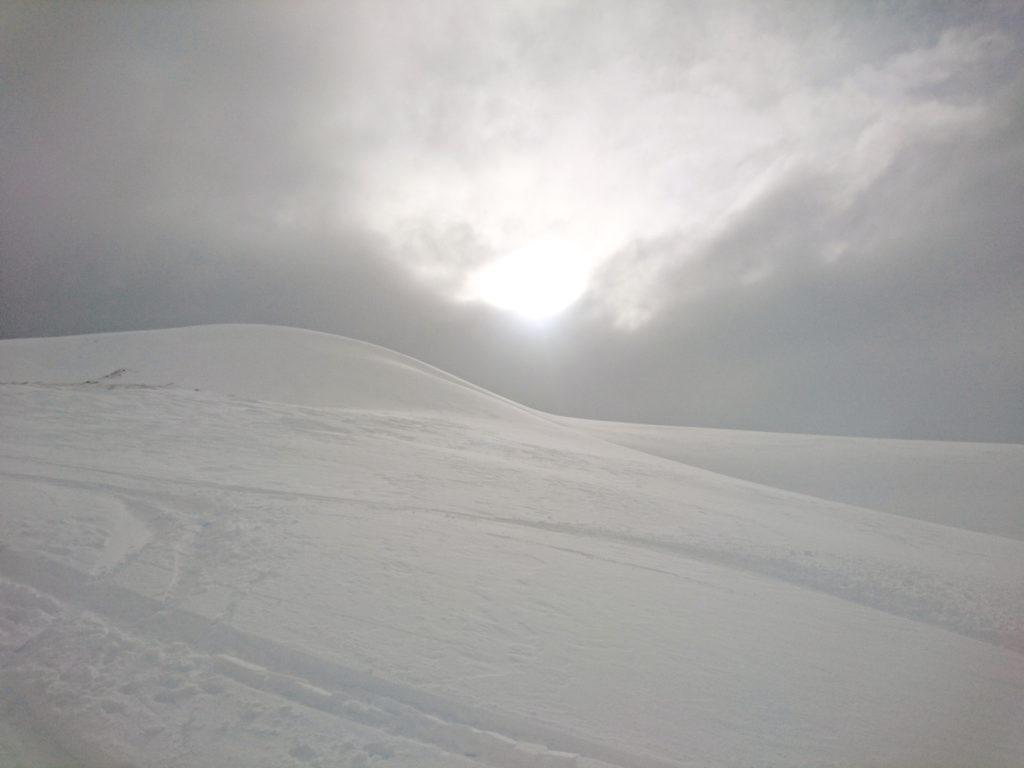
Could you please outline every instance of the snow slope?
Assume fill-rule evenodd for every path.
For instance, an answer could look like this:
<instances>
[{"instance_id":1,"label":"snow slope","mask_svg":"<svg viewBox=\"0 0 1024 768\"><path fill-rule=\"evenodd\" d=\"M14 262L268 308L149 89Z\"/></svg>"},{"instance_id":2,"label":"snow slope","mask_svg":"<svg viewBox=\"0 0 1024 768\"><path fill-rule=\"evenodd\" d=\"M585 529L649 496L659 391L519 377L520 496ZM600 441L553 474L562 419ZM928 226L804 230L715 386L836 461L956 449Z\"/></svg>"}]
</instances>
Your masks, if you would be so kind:
<instances>
[{"instance_id":1,"label":"snow slope","mask_svg":"<svg viewBox=\"0 0 1024 768\"><path fill-rule=\"evenodd\" d=\"M4 341L0 358L0 382L137 384L199 389L245 398L317 406L337 406L349 408L398 408L514 418L528 409L412 358L366 342L328 334L283 327L251 325L216 325L149 331Z\"/></svg>"},{"instance_id":2,"label":"snow slope","mask_svg":"<svg viewBox=\"0 0 1024 768\"><path fill-rule=\"evenodd\" d=\"M559 422L592 436L727 475L827 499L920 519L1024 540L1024 445L912 440L877 439L635 424L561 418Z\"/></svg>"},{"instance_id":3,"label":"snow slope","mask_svg":"<svg viewBox=\"0 0 1024 768\"><path fill-rule=\"evenodd\" d=\"M338 337L260 326L212 327L0 343L0 382L0 406L0 756L10 765L256 766L478 766L1021 765L1024 752L1024 542L796 493L619 445L577 423L567 427L395 353ZM737 467L756 464L738 448Z\"/></svg>"}]
</instances>

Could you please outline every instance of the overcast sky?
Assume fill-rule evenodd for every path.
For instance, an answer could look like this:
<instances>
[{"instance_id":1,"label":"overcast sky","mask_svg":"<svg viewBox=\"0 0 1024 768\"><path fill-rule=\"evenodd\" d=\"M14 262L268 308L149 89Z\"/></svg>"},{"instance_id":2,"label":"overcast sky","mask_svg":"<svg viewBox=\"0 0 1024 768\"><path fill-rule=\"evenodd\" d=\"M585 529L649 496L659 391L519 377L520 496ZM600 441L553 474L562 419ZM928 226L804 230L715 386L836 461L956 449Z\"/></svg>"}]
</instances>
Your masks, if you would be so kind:
<instances>
[{"instance_id":1,"label":"overcast sky","mask_svg":"<svg viewBox=\"0 0 1024 768\"><path fill-rule=\"evenodd\" d=\"M341 333L398 349L530 405L572 415L650 422L878 436L1024 441L1024 3L915 2L520 2L186 3L45 3L0 3L0 337L17 337L225 322L267 322Z\"/></svg>"}]
</instances>

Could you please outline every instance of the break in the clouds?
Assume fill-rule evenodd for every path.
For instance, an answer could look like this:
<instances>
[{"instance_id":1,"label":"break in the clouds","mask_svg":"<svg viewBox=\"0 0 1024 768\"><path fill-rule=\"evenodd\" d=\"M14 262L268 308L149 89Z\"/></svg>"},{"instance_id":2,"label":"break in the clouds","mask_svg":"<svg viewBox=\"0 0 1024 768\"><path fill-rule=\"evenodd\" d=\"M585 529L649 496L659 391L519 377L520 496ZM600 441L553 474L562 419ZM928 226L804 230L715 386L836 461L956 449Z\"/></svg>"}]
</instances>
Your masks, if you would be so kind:
<instances>
[{"instance_id":1,"label":"break in the clouds","mask_svg":"<svg viewBox=\"0 0 1024 768\"><path fill-rule=\"evenodd\" d=\"M1017 3L850 3L449 2L5 4L0 12L0 328L6 337L222 321L281 322L359 336L400 349L539 407L595 417L859 434L1023 440L1024 225L1024 17Z\"/></svg>"}]
</instances>

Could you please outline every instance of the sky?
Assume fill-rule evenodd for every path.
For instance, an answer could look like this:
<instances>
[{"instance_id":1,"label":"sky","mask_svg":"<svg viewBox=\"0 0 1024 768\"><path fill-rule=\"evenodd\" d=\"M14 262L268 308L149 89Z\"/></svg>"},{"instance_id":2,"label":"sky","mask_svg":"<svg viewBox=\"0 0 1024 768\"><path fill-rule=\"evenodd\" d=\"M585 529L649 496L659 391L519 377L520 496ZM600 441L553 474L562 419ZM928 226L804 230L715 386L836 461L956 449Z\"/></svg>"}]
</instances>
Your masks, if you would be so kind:
<instances>
[{"instance_id":1,"label":"sky","mask_svg":"<svg viewBox=\"0 0 1024 768\"><path fill-rule=\"evenodd\" d=\"M556 413L640 422L872 436L1024 442L1024 4L1017 2L557 2L154 2L0 4L0 337L10 338L225 322L262 322L340 333L398 349L521 402Z\"/></svg>"}]
</instances>

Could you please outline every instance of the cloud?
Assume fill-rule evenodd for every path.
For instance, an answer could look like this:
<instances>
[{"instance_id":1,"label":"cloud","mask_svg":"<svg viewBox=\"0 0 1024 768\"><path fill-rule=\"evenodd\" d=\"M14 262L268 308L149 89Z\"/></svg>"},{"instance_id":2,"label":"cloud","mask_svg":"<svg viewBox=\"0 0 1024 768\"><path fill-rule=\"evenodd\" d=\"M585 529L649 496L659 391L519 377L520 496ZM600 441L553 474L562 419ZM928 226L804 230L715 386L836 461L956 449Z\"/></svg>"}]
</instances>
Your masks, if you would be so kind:
<instances>
[{"instance_id":1,"label":"cloud","mask_svg":"<svg viewBox=\"0 0 1024 768\"><path fill-rule=\"evenodd\" d=\"M451 292L486 261L528 248L532 242L555 238L576 243L595 269L620 248L669 236L698 250L747 208L792 178L812 174L832 177L837 205L852 205L892 163L905 145L964 132L984 121L990 92L965 89L972 77L1006 59L1014 48L1010 39L996 28L955 27L908 35L906 28L871 30L881 38L902 42L855 57L861 38L843 35L838 21L823 25L785 13L781 22L748 6L684 6L651 2L628 12L618 4L564 3L470 14L462 4L432 6L427 18L415 13L408 24L373 26L354 56L369 79L359 91L349 127L360 136L371 136L355 166L360 220L387 239L406 264L424 276L440 275L439 285ZM438 269L434 241L422 238L425 229L469 231L470 250L452 242L447 270ZM646 291L634 284L637 304L612 306L621 324L634 325L648 316ZM820 67L832 56L843 66ZM818 34L795 36L793 26ZM689 254L676 248L676 260Z\"/></svg>"},{"instance_id":2,"label":"cloud","mask_svg":"<svg viewBox=\"0 0 1024 768\"><path fill-rule=\"evenodd\" d=\"M0 13L0 336L20 336L222 321L278 322L340 332L391 346L539 407L597 417L850 433L1024 440L1018 393L1024 384L1019 340L1022 146L1022 13L1017 5L794 3L768 9L753 3L581 2L486 4L453 1L436 3L303 3L285 10L269 3L5 4ZM532 242L570 242L588 261L589 288L575 306L548 325L530 326L469 296L479 271Z\"/></svg>"},{"instance_id":3,"label":"cloud","mask_svg":"<svg viewBox=\"0 0 1024 768\"><path fill-rule=\"evenodd\" d=\"M1024 263L1019 256L1024 224L1018 210L1024 183L1024 123L1019 105L1023 79L994 106L988 130L906 150L876 181L872 192L847 209L831 206L827 180L811 175L774 191L744 213L725 234L706 246L698 258L681 263L672 260L672 239L624 250L611 262L602 279L614 283L638 271L631 266L636 258L660 264L656 278L658 310L636 331L618 333L616 353L603 352L610 365L589 375L635 385L631 402L648 404L640 419L660 422L669 408L674 422L824 432L1020 440L1024 419L1010 393L1024 381L1024 351L1018 341L1024 322ZM637 412L616 411L612 397L590 407L621 418L637 418ZM615 288L597 285L595 296L612 295Z\"/></svg>"}]
</instances>

